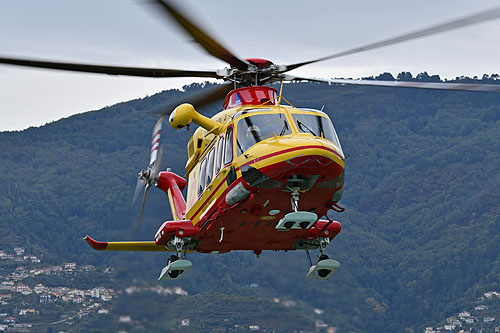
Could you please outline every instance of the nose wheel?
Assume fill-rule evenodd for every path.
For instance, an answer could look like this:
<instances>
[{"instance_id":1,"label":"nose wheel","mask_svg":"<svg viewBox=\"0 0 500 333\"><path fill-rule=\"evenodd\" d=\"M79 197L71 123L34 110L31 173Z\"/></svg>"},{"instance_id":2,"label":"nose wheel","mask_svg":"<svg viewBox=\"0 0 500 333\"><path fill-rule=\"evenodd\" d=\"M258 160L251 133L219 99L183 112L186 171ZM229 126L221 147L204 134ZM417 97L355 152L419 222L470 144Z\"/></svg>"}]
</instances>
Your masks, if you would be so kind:
<instances>
[{"instance_id":1,"label":"nose wheel","mask_svg":"<svg viewBox=\"0 0 500 333\"><path fill-rule=\"evenodd\" d=\"M280 231L288 231L292 229L310 229L318 219L318 217L316 213L305 211L298 211L299 199L299 191L295 188L291 194L291 201L292 211L284 216L276 225L276 229Z\"/></svg>"}]
</instances>

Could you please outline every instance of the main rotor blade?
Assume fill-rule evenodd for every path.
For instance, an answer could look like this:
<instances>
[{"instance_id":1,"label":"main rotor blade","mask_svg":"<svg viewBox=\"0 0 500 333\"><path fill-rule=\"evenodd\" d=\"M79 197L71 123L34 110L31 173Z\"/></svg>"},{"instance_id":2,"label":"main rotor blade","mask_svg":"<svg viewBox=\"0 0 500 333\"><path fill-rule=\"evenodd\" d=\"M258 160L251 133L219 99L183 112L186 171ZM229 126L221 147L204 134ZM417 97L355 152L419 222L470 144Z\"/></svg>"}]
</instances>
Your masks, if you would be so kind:
<instances>
[{"instance_id":1,"label":"main rotor blade","mask_svg":"<svg viewBox=\"0 0 500 333\"><path fill-rule=\"evenodd\" d=\"M146 201L147 193L151 185L148 183L145 188L141 207L138 218L135 225L134 232L135 233L140 229L142 222L142 217Z\"/></svg>"},{"instance_id":2,"label":"main rotor blade","mask_svg":"<svg viewBox=\"0 0 500 333\"><path fill-rule=\"evenodd\" d=\"M310 78L286 75L284 80L304 80L316 82L324 82L337 84L358 85L371 86L394 87L416 88L427 89L451 90L466 91L495 92L500 92L500 85L490 84L460 83L430 82L404 81L391 81L369 80L336 79L326 79Z\"/></svg>"},{"instance_id":3,"label":"main rotor blade","mask_svg":"<svg viewBox=\"0 0 500 333\"><path fill-rule=\"evenodd\" d=\"M298 63L286 66L286 68L283 72L289 71L305 65L358 53L383 47L396 44L403 42L452 30L467 26L476 24L490 20L497 19L500 15L500 7L495 7L488 10L464 17L418 30L395 37L386 39L373 43L364 46L358 47L324 57L315 60Z\"/></svg>"},{"instance_id":4,"label":"main rotor blade","mask_svg":"<svg viewBox=\"0 0 500 333\"><path fill-rule=\"evenodd\" d=\"M208 89L205 89L198 93L190 96L183 96L172 101L163 104L155 108L152 112L157 115L166 116L170 115L177 106L183 103L188 103L192 104L195 108L199 108L206 105L223 98L227 95L227 93L233 89L233 83L227 83L229 84L217 85Z\"/></svg>"},{"instance_id":5,"label":"main rotor blade","mask_svg":"<svg viewBox=\"0 0 500 333\"><path fill-rule=\"evenodd\" d=\"M249 66L247 62L238 58L229 51L199 27L194 24L184 13L174 6L173 7L171 1L161 0L156 0L155 2L160 5L163 10L163 12L167 14L172 18L202 47L211 55L219 59L224 61L232 66L241 70L247 70Z\"/></svg>"},{"instance_id":6,"label":"main rotor blade","mask_svg":"<svg viewBox=\"0 0 500 333\"><path fill-rule=\"evenodd\" d=\"M122 67L91 64L85 64L47 61L28 59L12 58L0 57L0 63L20 66L41 68L81 72L94 73L112 75L123 75L141 77L153 77L157 78L166 77L198 77L221 78L216 71L197 71L172 69L150 68Z\"/></svg>"}]
</instances>

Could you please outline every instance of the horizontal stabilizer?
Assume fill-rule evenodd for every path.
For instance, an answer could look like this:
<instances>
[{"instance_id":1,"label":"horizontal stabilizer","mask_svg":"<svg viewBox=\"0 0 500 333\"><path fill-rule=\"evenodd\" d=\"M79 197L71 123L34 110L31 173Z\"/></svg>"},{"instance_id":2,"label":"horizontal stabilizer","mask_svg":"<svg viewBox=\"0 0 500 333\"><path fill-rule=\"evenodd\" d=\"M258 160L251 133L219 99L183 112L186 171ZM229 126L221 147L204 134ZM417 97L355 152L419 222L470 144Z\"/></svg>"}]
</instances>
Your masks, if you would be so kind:
<instances>
[{"instance_id":1,"label":"horizontal stabilizer","mask_svg":"<svg viewBox=\"0 0 500 333\"><path fill-rule=\"evenodd\" d=\"M168 251L165 246L161 246L157 245L154 241L134 241L112 242L100 242L93 239L87 235L84 239L92 248L96 250L115 251Z\"/></svg>"}]
</instances>

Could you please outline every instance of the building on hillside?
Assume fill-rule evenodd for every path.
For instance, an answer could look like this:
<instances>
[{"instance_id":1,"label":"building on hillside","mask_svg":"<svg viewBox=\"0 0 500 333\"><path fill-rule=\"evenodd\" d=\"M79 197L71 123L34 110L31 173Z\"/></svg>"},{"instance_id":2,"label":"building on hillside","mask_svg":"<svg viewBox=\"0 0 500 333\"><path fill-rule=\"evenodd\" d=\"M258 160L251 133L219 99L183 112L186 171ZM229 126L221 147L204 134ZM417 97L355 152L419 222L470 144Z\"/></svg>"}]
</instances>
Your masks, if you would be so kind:
<instances>
[{"instance_id":1,"label":"building on hillside","mask_svg":"<svg viewBox=\"0 0 500 333\"><path fill-rule=\"evenodd\" d=\"M30 261L31 259L31 263L39 263L42 261L39 258L33 255L31 255L32 256L29 256Z\"/></svg>"},{"instance_id":2,"label":"building on hillside","mask_svg":"<svg viewBox=\"0 0 500 333\"><path fill-rule=\"evenodd\" d=\"M42 284L40 284L36 285L33 289L33 291L37 294L47 293L49 291L48 287L43 286Z\"/></svg>"},{"instance_id":3,"label":"building on hillside","mask_svg":"<svg viewBox=\"0 0 500 333\"><path fill-rule=\"evenodd\" d=\"M63 268L60 266L54 266L52 267L51 267L50 271L52 275L63 275Z\"/></svg>"},{"instance_id":4,"label":"building on hillside","mask_svg":"<svg viewBox=\"0 0 500 333\"><path fill-rule=\"evenodd\" d=\"M471 316L471 314L470 313L466 311L462 311L462 312L458 314L458 316L460 320L464 320L464 318L467 318Z\"/></svg>"},{"instance_id":5,"label":"building on hillside","mask_svg":"<svg viewBox=\"0 0 500 333\"><path fill-rule=\"evenodd\" d=\"M14 253L18 256L24 255L25 251L25 249L21 247L18 247L14 248Z\"/></svg>"},{"instance_id":6,"label":"building on hillside","mask_svg":"<svg viewBox=\"0 0 500 333\"><path fill-rule=\"evenodd\" d=\"M26 323L21 323L17 324L14 324L13 327L13 331L18 332L31 332L32 324Z\"/></svg>"},{"instance_id":7,"label":"building on hillside","mask_svg":"<svg viewBox=\"0 0 500 333\"><path fill-rule=\"evenodd\" d=\"M500 294L497 292L493 291L489 291L484 294L484 298L485 297L488 299L492 299L494 296L499 297Z\"/></svg>"},{"instance_id":8,"label":"building on hillside","mask_svg":"<svg viewBox=\"0 0 500 333\"><path fill-rule=\"evenodd\" d=\"M292 307L296 306L296 302L292 300L285 300L287 301L283 301L280 303L284 306L289 308Z\"/></svg>"},{"instance_id":9,"label":"building on hillside","mask_svg":"<svg viewBox=\"0 0 500 333\"><path fill-rule=\"evenodd\" d=\"M73 270L76 269L76 265L77 267L76 263L72 262L68 263L65 263L64 265L64 269L69 269Z\"/></svg>"},{"instance_id":10,"label":"building on hillside","mask_svg":"<svg viewBox=\"0 0 500 333\"><path fill-rule=\"evenodd\" d=\"M182 319L181 322L181 326L189 326L190 324L190 319L186 318L184 319Z\"/></svg>"},{"instance_id":11,"label":"building on hillside","mask_svg":"<svg viewBox=\"0 0 500 333\"><path fill-rule=\"evenodd\" d=\"M52 296L48 294L42 294L41 296L40 294L39 302L42 304L52 303L53 301Z\"/></svg>"},{"instance_id":12,"label":"building on hillside","mask_svg":"<svg viewBox=\"0 0 500 333\"><path fill-rule=\"evenodd\" d=\"M10 301L11 299L11 294L0 294L0 301Z\"/></svg>"},{"instance_id":13,"label":"building on hillside","mask_svg":"<svg viewBox=\"0 0 500 333\"><path fill-rule=\"evenodd\" d=\"M19 312L19 315L22 316L24 316L30 314L35 314L36 312L34 308L29 308L25 309L21 309Z\"/></svg>"},{"instance_id":14,"label":"building on hillside","mask_svg":"<svg viewBox=\"0 0 500 333\"><path fill-rule=\"evenodd\" d=\"M96 271L96 270L95 266L91 265L85 265L80 267L80 270L83 271L87 272Z\"/></svg>"},{"instance_id":15,"label":"building on hillside","mask_svg":"<svg viewBox=\"0 0 500 333\"><path fill-rule=\"evenodd\" d=\"M321 320L316 320L315 323L315 332L323 332L327 333L328 331L328 325L324 322Z\"/></svg>"},{"instance_id":16,"label":"building on hillside","mask_svg":"<svg viewBox=\"0 0 500 333\"><path fill-rule=\"evenodd\" d=\"M31 291L31 289L26 285L21 283L19 284L15 286L14 286L13 290L20 293L27 291Z\"/></svg>"},{"instance_id":17,"label":"building on hillside","mask_svg":"<svg viewBox=\"0 0 500 333\"><path fill-rule=\"evenodd\" d=\"M475 310L478 311L483 311L489 308L487 307L489 306L483 305L479 305L475 307Z\"/></svg>"},{"instance_id":18,"label":"building on hillside","mask_svg":"<svg viewBox=\"0 0 500 333\"><path fill-rule=\"evenodd\" d=\"M64 273L67 274L73 274L73 273L76 269L76 263L65 263L64 266Z\"/></svg>"},{"instance_id":19,"label":"building on hillside","mask_svg":"<svg viewBox=\"0 0 500 333\"><path fill-rule=\"evenodd\" d=\"M131 323L131 321L132 321L130 316L128 315L125 316L123 315L119 317L119 322L122 323Z\"/></svg>"}]
</instances>

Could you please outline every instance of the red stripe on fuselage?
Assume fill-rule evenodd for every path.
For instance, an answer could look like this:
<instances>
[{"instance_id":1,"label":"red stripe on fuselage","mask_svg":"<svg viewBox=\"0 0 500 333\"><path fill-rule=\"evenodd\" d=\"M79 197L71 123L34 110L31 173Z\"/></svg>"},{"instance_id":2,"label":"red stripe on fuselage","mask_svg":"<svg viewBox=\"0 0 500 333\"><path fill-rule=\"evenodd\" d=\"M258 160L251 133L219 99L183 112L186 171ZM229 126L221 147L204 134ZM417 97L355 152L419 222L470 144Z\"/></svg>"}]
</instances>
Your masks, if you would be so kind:
<instances>
[{"instance_id":1,"label":"red stripe on fuselage","mask_svg":"<svg viewBox=\"0 0 500 333\"><path fill-rule=\"evenodd\" d=\"M333 153L339 157L344 162L344 158L334 150L333 149L322 146L316 145L310 145L308 146L303 146L290 148L276 152L268 154L245 163L242 165L247 165L255 163L275 156L294 151L299 150L314 148L316 148L326 150Z\"/></svg>"},{"instance_id":2,"label":"red stripe on fuselage","mask_svg":"<svg viewBox=\"0 0 500 333\"><path fill-rule=\"evenodd\" d=\"M223 184L225 183L225 180L222 180L220 183L213 191L205 201L201 204L199 209L194 213L191 219L192 221L196 215L204 208L206 203L212 198L222 185ZM240 181L239 180L239 179L232 183L235 184ZM199 222L198 220L197 224ZM200 219L201 221L201 218Z\"/></svg>"}]
</instances>

